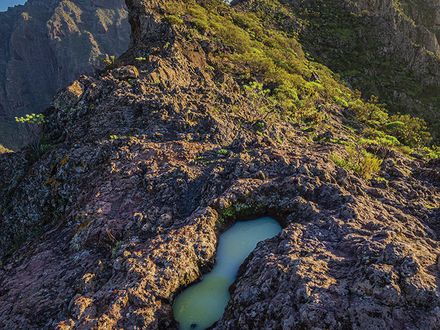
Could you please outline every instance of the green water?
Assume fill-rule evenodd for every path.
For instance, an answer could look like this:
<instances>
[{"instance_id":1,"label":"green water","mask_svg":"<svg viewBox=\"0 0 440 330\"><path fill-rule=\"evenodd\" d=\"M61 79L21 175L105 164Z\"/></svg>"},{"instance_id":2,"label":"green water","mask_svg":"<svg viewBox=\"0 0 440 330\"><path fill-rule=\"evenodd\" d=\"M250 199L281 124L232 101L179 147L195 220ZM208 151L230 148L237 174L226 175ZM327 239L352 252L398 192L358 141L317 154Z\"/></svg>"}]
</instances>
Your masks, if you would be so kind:
<instances>
[{"instance_id":1,"label":"green water","mask_svg":"<svg viewBox=\"0 0 440 330\"><path fill-rule=\"evenodd\" d=\"M208 274L204 276L200 282L184 290L176 299L173 306L174 317L180 323L180 329L184 330L188 329L197 330L205 329L212 325L221 318L230 297L228 289L235 279L240 266L246 258L255 248L258 242L275 236L282 230L277 221L269 217L265 217L254 220L238 222L221 235L216 257L216 263L214 269Z\"/></svg>"}]
</instances>

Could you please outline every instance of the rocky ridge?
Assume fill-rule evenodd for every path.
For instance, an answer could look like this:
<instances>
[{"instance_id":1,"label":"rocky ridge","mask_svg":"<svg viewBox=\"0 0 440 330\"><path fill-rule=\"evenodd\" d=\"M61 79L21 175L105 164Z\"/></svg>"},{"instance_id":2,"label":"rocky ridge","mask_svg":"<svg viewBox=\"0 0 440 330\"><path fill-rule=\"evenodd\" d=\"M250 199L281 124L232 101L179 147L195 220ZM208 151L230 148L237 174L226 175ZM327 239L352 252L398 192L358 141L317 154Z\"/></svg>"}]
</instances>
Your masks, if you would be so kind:
<instances>
[{"instance_id":1,"label":"rocky ridge","mask_svg":"<svg viewBox=\"0 0 440 330\"><path fill-rule=\"evenodd\" d=\"M92 73L94 69L102 67L102 59L109 55L119 55L127 49L130 30L127 20L127 11L123 0L64 1L30 0L24 5L12 8L8 11L0 14L0 144L16 148L28 142L26 132L15 125L14 117L30 113L39 113L49 106L53 97L58 90L66 86L81 74Z\"/></svg>"},{"instance_id":2,"label":"rocky ridge","mask_svg":"<svg viewBox=\"0 0 440 330\"><path fill-rule=\"evenodd\" d=\"M241 79L215 66L218 53L229 47L192 34L188 24L173 17L166 1L127 0L132 28L131 48L108 70L97 76L83 76L59 94L48 112L43 135L53 146L37 158L30 156L28 151L0 155L0 328L119 328L172 329L177 327L172 315L171 304L177 292L198 279L213 264L218 236L232 221L268 214L278 219L284 229L277 237L259 244L240 269L239 277L231 289L231 300L223 317L214 327L220 329L293 329L297 328L362 329L435 329L440 321L439 207L440 203L440 165L438 160L413 159L392 150L377 150L384 155L379 173L370 181L330 161L333 152L345 153L344 145L330 141L356 138L347 128L343 109L335 103L322 103L327 125L319 128L332 139L311 139L308 131L284 119L282 112L261 116L260 104L244 93ZM222 14L226 25L231 11L246 12L256 0L230 9L220 2L175 1L173 5L189 6L188 12L211 10Z\"/></svg>"}]
</instances>

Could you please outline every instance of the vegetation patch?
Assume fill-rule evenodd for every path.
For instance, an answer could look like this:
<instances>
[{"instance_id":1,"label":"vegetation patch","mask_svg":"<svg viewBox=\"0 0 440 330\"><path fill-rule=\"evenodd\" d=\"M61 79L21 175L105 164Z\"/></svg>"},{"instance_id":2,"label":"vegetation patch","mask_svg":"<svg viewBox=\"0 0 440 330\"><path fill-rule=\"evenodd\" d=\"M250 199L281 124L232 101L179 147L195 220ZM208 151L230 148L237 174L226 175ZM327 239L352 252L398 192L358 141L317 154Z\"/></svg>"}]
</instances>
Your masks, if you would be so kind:
<instances>
[{"instance_id":1,"label":"vegetation patch","mask_svg":"<svg viewBox=\"0 0 440 330\"><path fill-rule=\"evenodd\" d=\"M367 102L359 92L351 90L340 77L325 66L314 61L302 48L297 32L301 24L309 24L308 28L313 31L314 20L305 21L296 17L278 1L261 1L245 9L243 5L231 6L219 0L211 1L203 1L187 0L167 6L167 21L172 17L172 25L191 40L208 41L215 45L212 52L208 53L209 66L216 70L226 72L233 76L242 87L244 93L255 109L259 118L254 118L257 123L270 122L271 118L278 118L311 131L320 130L328 120L327 108L335 108L346 114L356 127L356 133L361 133L365 139L372 129L389 137L379 143L392 143L413 148L422 148L430 144L431 138L426 123L421 119L406 115L389 116L386 106L380 103L378 97L372 97ZM324 15L329 22L336 21L328 28L345 44L357 35L350 26L340 26L340 17L332 17L333 2L322 12L312 12L318 15ZM355 28L360 24L357 17L349 16L350 22L356 23ZM258 132L266 127L258 127Z\"/></svg>"},{"instance_id":2,"label":"vegetation patch","mask_svg":"<svg viewBox=\"0 0 440 330\"><path fill-rule=\"evenodd\" d=\"M349 171L352 171L361 177L367 180L372 179L375 174L379 171L382 163L381 159L359 147L346 146L345 150L347 155L343 155L335 153L331 154L331 159L336 165L341 167Z\"/></svg>"},{"instance_id":3,"label":"vegetation patch","mask_svg":"<svg viewBox=\"0 0 440 330\"><path fill-rule=\"evenodd\" d=\"M408 68L409 64L398 54L383 53L382 49L387 46L380 27L375 27L375 19L366 12L360 14L355 10L350 10L350 1L344 0L316 0L307 2L300 2L295 8L295 12L304 27L301 31L301 42L314 56L340 75L342 80L349 81L350 85L361 90L364 99L368 99L371 95L378 95L389 111L394 114L401 113L422 117L429 123L428 127L436 142L440 142L440 88L433 78L434 76L422 78ZM394 0L393 4L402 19L412 22L407 13L423 11L423 26L428 22L434 27L433 9L427 10L429 6L426 1L402 0ZM421 47L420 51L427 58L432 57L432 66L439 62L439 58ZM403 143L407 143L399 139Z\"/></svg>"},{"instance_id":4,"label":"vegetation patch","mask_svg":"<svg viewBox=\"0 0 440 330\"><path fill-rule=\"evenodd\" d=\"M219 211L220 216L222 220L235 220L239 218L244 218L255 215L262 212L264 209L263 205L248 204L246 203L238 202L230 206Z\"/></svg>"}]
</instances>

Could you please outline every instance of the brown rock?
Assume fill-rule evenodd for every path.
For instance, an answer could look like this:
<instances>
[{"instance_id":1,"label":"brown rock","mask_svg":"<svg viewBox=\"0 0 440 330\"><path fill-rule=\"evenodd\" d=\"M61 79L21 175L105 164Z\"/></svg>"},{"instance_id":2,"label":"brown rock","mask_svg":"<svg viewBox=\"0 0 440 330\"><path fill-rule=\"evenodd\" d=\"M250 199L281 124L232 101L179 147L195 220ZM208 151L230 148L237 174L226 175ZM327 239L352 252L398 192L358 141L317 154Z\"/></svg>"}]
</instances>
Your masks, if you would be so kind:
<instances>
[{"instance_id":1,"label":"brown rock","mask_svg":"<svg viewBox=\"0 0 440 330\"><path fill-rule=\"evenodd\" d=\"M14 117L29 113L41 113L49 106L53 97L58 90L65 87L82 74L89 73L103 66L101 58L107 55L119 55L127 49L129 42L129 32L128 15L124 0L96 0L92 1L70 0L57 0L53 1L41 0L32 0L23 5L0 14L0 98L0 144L16 148L26 142L26 132L15 125Z\"/></svg>"},{"instance_id":2,"label":"brown rock","mask_svg":"<svg viewBox=\"0 0 440 330\"><path fill-rule=\"evenodd\" d=\"M139 73L138 69L134 66L130 65L131 66L126 66L118 68L112 71L115 78L123 80L131 79L135 79L139 77Z\"/></svg>"}]
</instances>

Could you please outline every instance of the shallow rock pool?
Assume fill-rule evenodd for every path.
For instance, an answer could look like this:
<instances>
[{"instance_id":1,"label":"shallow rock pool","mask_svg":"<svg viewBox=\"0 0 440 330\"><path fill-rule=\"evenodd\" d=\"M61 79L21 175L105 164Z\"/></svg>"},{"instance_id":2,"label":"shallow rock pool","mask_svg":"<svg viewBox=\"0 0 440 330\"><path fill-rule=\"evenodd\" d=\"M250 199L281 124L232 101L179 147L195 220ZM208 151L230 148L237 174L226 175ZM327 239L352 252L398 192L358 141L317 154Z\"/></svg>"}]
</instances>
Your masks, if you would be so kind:
<instances>
[{"instance_id":1,"label":"shallow rock pool","mask_svg":"<svg viewBox=\"0 0 440 330\"><path fill-rule=\"evenodd\" d=\"M235 279L240 266L246 258L254 249L258 242L276 236L282 229L278 222L272 218L266 217L253 220L237 222L229 229L221 235L216 256L216 263L212 271L204 276L200 282L185 289L182 293L177 296L173 306L174 317L179 323L182 330L190 329L197 330L205 329L212 325L221 318L230 297L228 289Z\"/></svg>"}]
</instances>

